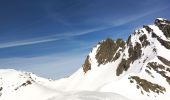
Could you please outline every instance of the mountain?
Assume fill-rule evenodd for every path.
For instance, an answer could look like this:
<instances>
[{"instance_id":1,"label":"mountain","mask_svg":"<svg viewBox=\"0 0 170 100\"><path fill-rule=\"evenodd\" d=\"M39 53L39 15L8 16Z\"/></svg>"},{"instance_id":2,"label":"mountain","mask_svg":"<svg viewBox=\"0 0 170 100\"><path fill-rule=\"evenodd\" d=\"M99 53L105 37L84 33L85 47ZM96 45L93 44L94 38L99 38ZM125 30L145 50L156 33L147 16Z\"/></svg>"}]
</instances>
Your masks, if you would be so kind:
<instances>
[{"instance_id":1,"label":"mountain","mask_svg":"<svg viewBox=\"0 0 170 100\"><path fill-rule=\"evenodd\" d=\"M90 53L86 58L84 63L80 69L68 78L64 78L59 80L50 80L38 77L31 73L15 71L16 70L0 70L0 100L9 100L13 99L22 100L28 100L26 99L37 100L39 99L44 100L60 100L58 99L67 100L137 100L169 100L170 92L170 28L170 22L166 19L161 18L157 18L153 25L145 25L141 28L135 31L129 36L127 41L121 40L123 39L118 39L115 41L109 38L100 42L94 47Z\"/></svg>"}]
</instances>

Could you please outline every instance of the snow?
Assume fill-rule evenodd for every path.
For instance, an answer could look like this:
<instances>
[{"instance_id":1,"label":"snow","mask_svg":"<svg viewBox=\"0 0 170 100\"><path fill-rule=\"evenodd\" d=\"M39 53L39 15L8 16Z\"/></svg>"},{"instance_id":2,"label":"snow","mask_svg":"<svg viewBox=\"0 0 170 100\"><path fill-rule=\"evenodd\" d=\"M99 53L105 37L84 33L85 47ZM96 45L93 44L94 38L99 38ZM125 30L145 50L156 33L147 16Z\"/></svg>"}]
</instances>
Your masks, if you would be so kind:
<instances>
[{"instance_id":1,"label":"snow","mask_svg":"<svg viewBox=\"0 0 170 100\"><path fill-rule=\"evenodd\" d=\"M46 100L130 100L117 94L104 92L96 92L92 91L94 92L88 91L80 91L82 92L77 92L67 93L63 95L63 94L59 96L57 95L58 96L54 96Z\"/></svg>"},{"instance_id":2,"label":"snow","mask_svg":"<svg viewBox=\"0 0 170 100\"><path fill-rule=\"evenodd\" d=\"M149 25L150 28L154 30L152 31L158 35L158 36L164 40L166 40L166 38L162 31L159 29L160 28L154 25Z\"/></svg>"},{"instance_id":3,"label":"snow","mask_svg":"<svg viewBox=\"0 0 170 100\"><path fill-rule=\"evenodd\" d=\"M21 84L27 80L31 78L26 76L28 76L27 73L13 70L9 69L1 69L0 72L0 79L1 77L0 84L1 82L0 87L3 87L2 91L0 91L2 94L0 97L0 100L128 100L128 99L120 95L113 93L106 92L88 91L65 91L53 88L52 83L55 81L51 81L51 83L49 83L50 81L46 79L41 78L33 74L30 75L32 79L37 79L31 82L33 83L30 85L25 86L21 87L17 90L14 89L19 86ZM34 81L39 80L36 82ZM41 79L41 83L40 81ZM48 87L47 85L48 83ZM53 85L55 85L54 83ZM20 77L21 76L23 77Z\"/></svg>"},{"instance_id":4,"label":"snow","mask_svg":"<svg viewBox=\"0 0 170 100\"><path fill-rule=\"evenodd\" d=\"M156 18L159 20L163 20L162 21L167 19L161 18Z\"/></svg>"}]
</instances>

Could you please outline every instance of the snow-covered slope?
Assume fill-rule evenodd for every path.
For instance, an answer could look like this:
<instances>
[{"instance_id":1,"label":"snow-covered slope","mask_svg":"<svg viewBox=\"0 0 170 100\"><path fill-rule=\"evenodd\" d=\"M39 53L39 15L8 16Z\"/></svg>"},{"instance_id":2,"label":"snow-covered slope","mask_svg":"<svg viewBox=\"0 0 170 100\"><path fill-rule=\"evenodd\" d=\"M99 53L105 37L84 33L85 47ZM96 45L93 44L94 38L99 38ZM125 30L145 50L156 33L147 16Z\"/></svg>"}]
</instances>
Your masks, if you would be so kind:
<instances>
[{"instance_id":1,"label":"snow-covered slope","mask_svg":"<svg viewBox=\"0 0 170 100\"><path fill-rule=\"evenodd\" d=\"M118 94L117 94L110 92L84 91L66 91L53 88L51 88L55 86L55 82L50 80L45 79L38 77L35 75L31 73L17 71L9 69L2 70L1 68L0 73L0 100L127 100L126 98Z\"/></svg>"},{"instance_id":2,"label":"snow-covered slope","mask_svg":"<svg viewBox=\"0 0 170 100\"><path fill-rule=\"evenodd\" d=\"M48 80L39 78L34 75L30 73L24 72L14 71L16 70L5 69L7 70L0 70L0 89L1 87L0 96L0 100L41 100L39 99L43 100L44 99L43 95L44 96L47 98L56 92L55 91L55 90L48 88L39 84L41 83L44 81L48 82ZM41 80L42 82L38 82Z\"/></svg>"},{"instance_id":3,"label":"snow-covered slope","mask_svg":"<svg viewBox=\"0 0 170 100\"><path fill-rule=\"evenodd\" d=\"M34 100L94 100L145 100L169 100L170 92L170 28L170 22L165 19L159 18L155 20L154 25L145 25L130 35L127 41L119 39L115 41L111 39L107 39L98 43L93 49L87 57L82 67L76 72L68 78L64 78L59 80L53 81L38 77L34 74L12 70L0 70L0 100L25 100L29 99Z\"/></svg>"}]
</instances>

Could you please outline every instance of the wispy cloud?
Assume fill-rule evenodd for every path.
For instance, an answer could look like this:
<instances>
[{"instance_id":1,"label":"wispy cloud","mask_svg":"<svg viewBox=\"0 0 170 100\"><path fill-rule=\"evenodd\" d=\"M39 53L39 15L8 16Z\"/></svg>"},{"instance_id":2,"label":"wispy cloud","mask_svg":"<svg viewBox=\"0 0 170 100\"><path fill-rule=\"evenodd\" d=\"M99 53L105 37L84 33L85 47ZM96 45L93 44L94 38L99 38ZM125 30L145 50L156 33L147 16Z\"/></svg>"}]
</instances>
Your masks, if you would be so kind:
<instances>
[{"instance_id":1,"label":"wispy cloud","mask_svg":"<svg viewBox=\"0 0 170 100\"><path fill-rule=\"evenodd\" d=\"M35 44L49 42L58 40L58 38L45 38L41 40L38 40L34 39L36 40L29 39L31 40L27 39L29 40L22 40L24 41L20 40L22 41L17 41L5 43L1 43L0 45L0 49L5 48L13 47L22 46Z\"/></svg>"},{"instance_id":2,"label":"wispy cloud","mask_svg":"<svg viewBox=\"0 0 170 100\"><path fill-rule=\"evenodd\" d=\"M116 20L112 19L112 22L110 19L111 24L107 25L104 26L106 27L100 27L89 29L78 31L66 33L62 33L49 36L42 37L38 38L29 39L25 40L16 41L4 43L0 43L0 49L5 48L13 47L22 46L37 44L42 43L50 42L59 40L68 38L76 36L78 36L91 33L94 32L100 31L114 27L123 25L131 22L134 21L138 20L146 16L148 16L155 13L160 12L164 10L169 8L169 6L161 8L158 9L150 10L148 12L144 12L139 14L131 15L132 16L123 17L119 19Z\"/></svg>"},{"instance_id":3,"label":"wispy cloud","mask_svg":"<svg viewBox=\"0 0 170 100\"><path fill-rule=\"evenodd\" d=\"M41 38L35 38L24 40L10 42L4 43L0 43L0 49L5 48L15 47L19 46L23 46L36 44L50 42L59 40L68 38L81 35L87 34L98 31L106 29L108 27L101 27L99 28L89 29L80 31L67 33L57 34L49 36L39 37Z\"/></svg>"}]
</instances>

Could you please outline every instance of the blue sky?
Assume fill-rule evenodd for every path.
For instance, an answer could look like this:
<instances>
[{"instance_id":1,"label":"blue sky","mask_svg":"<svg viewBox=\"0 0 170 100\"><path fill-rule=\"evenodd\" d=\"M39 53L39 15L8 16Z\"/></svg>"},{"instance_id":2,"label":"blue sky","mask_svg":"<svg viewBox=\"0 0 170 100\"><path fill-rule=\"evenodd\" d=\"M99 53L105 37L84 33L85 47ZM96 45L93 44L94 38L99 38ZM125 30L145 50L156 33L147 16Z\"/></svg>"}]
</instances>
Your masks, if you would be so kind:
<instances>
[{"instance_id":1,"label":"blue sky","mask_svg":"<svg viewBox=\"0 0 170 100\"><path fill-rule=\"evenodd\" d=\"M56 79L63 77L67 77L81 67L83 63L85 58L88 54L93 46L94 46L100 41L109 37L114 38L112 39L122 38L126 40L129 34L133 33L134 30L144 25L153 23L155 18L160 17L170 19L170 1L168 0L0 0L0 68L5 69L10 68L19 70L30 71L44 77Z\"/></svg>"}]
</instances>

